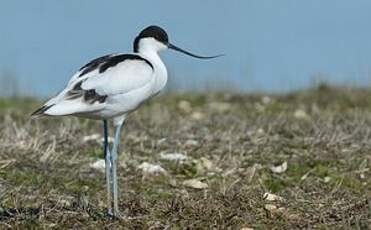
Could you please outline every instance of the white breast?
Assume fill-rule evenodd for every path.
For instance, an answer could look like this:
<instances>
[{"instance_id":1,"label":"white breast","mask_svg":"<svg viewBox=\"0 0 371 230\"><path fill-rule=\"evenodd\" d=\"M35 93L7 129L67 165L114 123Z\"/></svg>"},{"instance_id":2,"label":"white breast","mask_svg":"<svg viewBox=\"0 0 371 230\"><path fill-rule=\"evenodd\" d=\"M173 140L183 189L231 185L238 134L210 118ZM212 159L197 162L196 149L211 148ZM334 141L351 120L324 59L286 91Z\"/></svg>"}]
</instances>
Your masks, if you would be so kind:
<instances>
[{"instance_id":1,"label":"white breast","mask_svg":"<svg viewBox=\"0 0 371 230\"><path fill-rule=\"evenodd\" d=\"M159 93L166 85L168 77L166 66L165 66L158 53L150 49L147 53L146 50L145 50L141 52L141 55L152 63L154 67L154 71L155 81L152 87L153 95L155 95Z\"/></svg>"}]
</instances>

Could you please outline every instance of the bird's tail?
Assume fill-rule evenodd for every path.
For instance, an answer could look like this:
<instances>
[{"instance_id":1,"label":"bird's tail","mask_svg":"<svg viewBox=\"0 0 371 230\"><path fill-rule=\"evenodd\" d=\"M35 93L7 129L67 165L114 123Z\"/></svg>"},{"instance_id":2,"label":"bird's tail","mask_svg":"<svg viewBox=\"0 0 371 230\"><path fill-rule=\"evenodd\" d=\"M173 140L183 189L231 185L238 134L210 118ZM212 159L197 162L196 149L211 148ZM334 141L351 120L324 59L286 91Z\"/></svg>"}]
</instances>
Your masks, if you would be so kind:
<instances>
[{"instance_id":1,"label":"bird's tail","mask_svg":"<svg viewBox=\"0 0 371 230\"><path fill-rule=\"evenodd\" d=\"M51 105L44 105L35 111L31 114L31 118L36 118L47 115L44 113L53 106L55 105L53 104Z\"/></svg>"}]
</instances>

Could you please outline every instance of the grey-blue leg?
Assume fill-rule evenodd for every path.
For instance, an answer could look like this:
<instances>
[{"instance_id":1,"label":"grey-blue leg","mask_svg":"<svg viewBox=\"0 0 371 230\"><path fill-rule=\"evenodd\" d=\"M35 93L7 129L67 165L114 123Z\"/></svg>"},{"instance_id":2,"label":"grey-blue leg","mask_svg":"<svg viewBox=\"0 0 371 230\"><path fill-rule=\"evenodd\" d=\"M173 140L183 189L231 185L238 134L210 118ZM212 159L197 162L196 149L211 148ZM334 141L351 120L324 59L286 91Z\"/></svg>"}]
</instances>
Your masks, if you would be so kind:
<instances>
[{"instance_id":1,"label":"grey-blue leg","mask_svg":"<svg viewBox=\"0 0 371 230\"><path fill-rule=\"evenodd\" d=\"M112 180L113 184L112 188L113 192L113 215L117 217L120 217L119 209L118 204L118 195L117 176L117 156L118 148L120 141L121 127L122 129L123 122L120 122L122 123L116 125L115 130L115 138L113 148L111 153L112 173Z\"/></svg>"},{"instance_id":2,"label":"grey-blue leg","mask_svg":"<svg viewBox=\"0 0 371 230\"><path fill-rule=\"evenodd\" d=\"M108 213L109 215L113 215L112 210L112 204L111 181L111 156L109 148L108 137L108 124L107 120L104 120L104 144L103 151L104 149L105 165L106 180L107 194L107 205Z\"/></svg>"}]
</instances>

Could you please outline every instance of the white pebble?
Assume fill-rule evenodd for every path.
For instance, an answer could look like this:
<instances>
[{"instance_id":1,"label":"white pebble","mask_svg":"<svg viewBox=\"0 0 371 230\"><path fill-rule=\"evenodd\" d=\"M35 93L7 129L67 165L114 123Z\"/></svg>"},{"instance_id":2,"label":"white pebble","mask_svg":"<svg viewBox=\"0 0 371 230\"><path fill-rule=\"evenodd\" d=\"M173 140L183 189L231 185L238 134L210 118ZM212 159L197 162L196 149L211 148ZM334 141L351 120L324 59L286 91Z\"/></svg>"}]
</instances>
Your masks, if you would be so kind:
<instances>
[{"instance_id":1,"label":"white pebble","mask_svg":"<svg viewBox=\"0 0 371 230\"><path fill-rule=\"evenodd\" d=\"M142 170L143 173L148 174L162 174L166 173L166 170L159 165L152 164L145 162L144 162L137 167L137 168Z\"/></svg>"}]
</instances>

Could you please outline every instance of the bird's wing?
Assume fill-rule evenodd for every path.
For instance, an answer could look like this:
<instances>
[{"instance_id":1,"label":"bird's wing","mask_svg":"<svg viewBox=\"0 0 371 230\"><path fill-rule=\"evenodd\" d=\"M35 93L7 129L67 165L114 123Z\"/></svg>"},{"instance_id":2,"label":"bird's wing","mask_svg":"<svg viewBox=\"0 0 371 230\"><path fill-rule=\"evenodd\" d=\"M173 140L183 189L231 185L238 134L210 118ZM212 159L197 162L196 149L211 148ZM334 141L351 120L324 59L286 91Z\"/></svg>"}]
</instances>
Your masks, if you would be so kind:
<instances>
[{"instance_id":1,"label":"bird's wing","mask_svg":"<svg viewBox=\"0 0 371 230\"><path fill-rule=\"evenodd\" d=\"M94 89L98 94L103 95L107 95L124 94L131 91L139 88L150 82L153 77L153 67L151 63L146 59L138 55L132 54L124 54L122 55L114 56L100 66L99 69L94 71L96 73L91 73L89 77L82 82L81 88L85 90L89 90Z\"/></svg>"},{"instance_id":2,"label":"bird's wing","mask_svg":"<svg viewBox=\"0 0 371 230\"><path fill-rule=\"evenodd\" d=\"M153 80L153 66L147 59L135 54L116 54L114 55L107 55L96 59L83 66L70 80L66 88L55 97L46 102L44 106L32 114L35 115L45 114L49 115L67 115L81 113L87 113L102 110L112 96L124 94L142 87Z\"/></svg>"},{"instance_id":3,"label":"bird's wing","mask_svg":"<svg viewBox=\"0 0 371 230\"><path fill-rule=\"evenodd\" d=\"M120 54L107 54L109 55L102 56L92 60L80 68L71 78L68 83L68 85L69 85L75 81L77 79L97 69L101 65L106 62L110 60L109 59L115 56L122 55Z\"/></svg>"}]
</instances>

